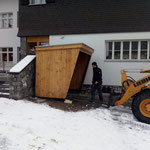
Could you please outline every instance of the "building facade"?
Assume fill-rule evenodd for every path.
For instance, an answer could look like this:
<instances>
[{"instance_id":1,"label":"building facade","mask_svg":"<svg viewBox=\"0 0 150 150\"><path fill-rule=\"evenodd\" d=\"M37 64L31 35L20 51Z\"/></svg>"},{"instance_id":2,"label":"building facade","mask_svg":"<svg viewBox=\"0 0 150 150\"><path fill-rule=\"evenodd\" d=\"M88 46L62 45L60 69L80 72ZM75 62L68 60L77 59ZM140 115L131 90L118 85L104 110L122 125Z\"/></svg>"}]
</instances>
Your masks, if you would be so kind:
<instances>
[{"instance_id":1,"label":"building facade","mask_svg":"<svg viewBox=\"0 0 150 150\"><path fill-rule=\"evenodd\" d=\"M12 66L18 62L19 58L18 53L20 45L20 39L21 38L17 37L18 32L17 21L17 17L19 2L18 0L1 0L0 3L0 70L3 71L8 71Z\"/></svg>"},{"instance_id":2,"label":"building facade","mask_svg":"<svg viewBox=\"0 0 150 150\"><path fill-rule=\"evenodd\" d=\"M19 32L18 34L21 38L21 53L23 58L25 55L34 53L35 46L44 45L58 45L65 44L84 43L86 44L95 50L90 62L96 61L103 72L103 85L121 85L121 77L120 70L125 69L149 69L150 55L150 1L132 0L133 1L128 0L124 1L120 0L88 0L84 1L78 0L70 0L66 1L62 0L20 0L19 11ZM90 64L84 83L85 84L91 84L92 76L92 69ZM140 77L144 76L144 74L140 75L134 74L130 74L133 78L137 79Z\"/></svg>"},{"instance_id":3,"label":"building facade","mask_svg":"<svg viewBox=\"0 0 150 150\"><path fill-rule=\"evenodd\" d=\"M149 64L150 62L149 57L150 57L149 53L150 49L149 47L150 41L150 32L139 32L135 33L115 33L95 34L63 35L56 35L50 36L50 45L64 44L77 43L84 43L93 48L94 52L91 59L91 63L90 64L94 61L98 62L98 66L102 69L103 75L103 84L106 85L121 85L121 75L120 71L123 69L149 69ZM88 69L84 83L85 84L91 84L92 76L92 69L91 64ZM135 74L128 74L136 80L141 77L146 75L144 74L137 74L133 73Z\"/></svg>"}]
</instances>

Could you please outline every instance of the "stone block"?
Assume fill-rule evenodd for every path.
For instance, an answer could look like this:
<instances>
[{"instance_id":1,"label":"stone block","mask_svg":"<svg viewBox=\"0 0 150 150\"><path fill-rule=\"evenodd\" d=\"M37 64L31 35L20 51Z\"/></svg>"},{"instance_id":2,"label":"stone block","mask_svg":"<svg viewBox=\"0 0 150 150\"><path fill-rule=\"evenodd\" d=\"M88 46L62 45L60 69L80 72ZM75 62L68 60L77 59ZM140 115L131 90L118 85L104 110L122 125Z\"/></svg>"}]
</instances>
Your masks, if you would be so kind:
<instances>
[{"instance_id":1,"label":"stone block","mask_svg":"<svg viewBox=\"0 0 150 150\"><path fill-rule=\"evenodd\" d=\"M14 99L24 99L26 97L34 96L35 94L35 61L31 61L33 62L27 66L23 71L18 74L10 74L10 97Z\"/></svg>"}]
</instances>

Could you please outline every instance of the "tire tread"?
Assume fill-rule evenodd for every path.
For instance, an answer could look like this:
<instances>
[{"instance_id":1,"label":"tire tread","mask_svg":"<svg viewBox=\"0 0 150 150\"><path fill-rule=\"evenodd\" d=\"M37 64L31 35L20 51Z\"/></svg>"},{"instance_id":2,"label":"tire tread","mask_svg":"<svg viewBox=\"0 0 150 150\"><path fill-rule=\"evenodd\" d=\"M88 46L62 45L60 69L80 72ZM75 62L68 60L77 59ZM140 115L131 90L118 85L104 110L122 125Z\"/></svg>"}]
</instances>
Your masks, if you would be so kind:
<instances>
[{"instance_id":1,"label":"tire tread","mask_svg":"<svg viewBox=\"0 0 150 150\"><path fill-rule=\"evenodd\" d=\"M134 96L131 107L132 107L132 111L135 117L141 122L145 123L150 124L150 118L147 117L142 115L142 113L140 111L139 107L141 102L145 99L150 99L150 89L145 89L147 90L144 90Z\"/></svg>"}]
</instances>

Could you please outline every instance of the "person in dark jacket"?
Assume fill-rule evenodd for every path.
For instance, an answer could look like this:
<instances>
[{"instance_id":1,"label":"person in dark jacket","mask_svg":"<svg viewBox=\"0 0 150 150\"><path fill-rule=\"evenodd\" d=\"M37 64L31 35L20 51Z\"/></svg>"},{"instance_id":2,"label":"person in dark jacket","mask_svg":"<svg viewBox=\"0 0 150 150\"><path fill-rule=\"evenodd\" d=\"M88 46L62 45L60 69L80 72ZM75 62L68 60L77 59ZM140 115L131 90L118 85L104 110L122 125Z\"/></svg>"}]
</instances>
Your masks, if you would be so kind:
<instances>
[{"instance_id":1,"label":"person in dark jacket","mask_svg":"<svg viewBox=\"0 0 150 150\"><path fill-rule=\"evenodd\" d=\"M95 92L98 91L100 105L101 105L103 101L102 90L102 70L98 67L96 62L94 62L92 63L93 71L93 77L92 81L91 94L91 101L89 102L94 103L95 103Z\"/></svg>"}]
</instances>

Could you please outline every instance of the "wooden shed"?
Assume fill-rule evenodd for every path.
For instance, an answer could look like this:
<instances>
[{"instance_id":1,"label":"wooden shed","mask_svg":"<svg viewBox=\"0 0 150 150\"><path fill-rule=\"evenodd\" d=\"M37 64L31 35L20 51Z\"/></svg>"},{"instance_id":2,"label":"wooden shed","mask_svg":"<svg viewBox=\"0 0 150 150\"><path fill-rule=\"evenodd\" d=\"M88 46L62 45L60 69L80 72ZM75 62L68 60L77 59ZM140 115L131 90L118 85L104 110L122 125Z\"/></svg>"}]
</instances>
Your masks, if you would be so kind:
<instances>
[{"instance_id":1,"label":"wooden shed","mask_svg":"<svg viewBox=\"0 0 150 150\"><path fill-rule=\"evenodd\" d=\"M74 90L80 90L84 80L87 69L92 53L94 52L93 49L84 44L74 44L70 45L49 46L41 47L37 47L36 50L36 96L40 97L53 98L58 98L65 99L67 95L69 89Z\"/></svg>"}]
</instances>

